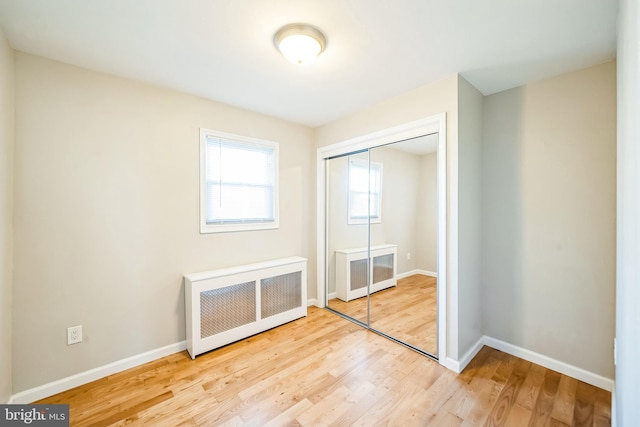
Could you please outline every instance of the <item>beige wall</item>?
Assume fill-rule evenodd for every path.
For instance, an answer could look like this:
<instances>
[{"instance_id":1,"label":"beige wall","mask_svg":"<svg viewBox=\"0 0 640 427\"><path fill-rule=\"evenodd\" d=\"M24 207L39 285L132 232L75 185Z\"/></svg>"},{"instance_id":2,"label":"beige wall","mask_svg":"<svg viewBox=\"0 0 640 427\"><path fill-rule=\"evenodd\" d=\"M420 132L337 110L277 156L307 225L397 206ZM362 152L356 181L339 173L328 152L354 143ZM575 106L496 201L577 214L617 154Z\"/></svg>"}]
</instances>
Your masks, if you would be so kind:
<instances>
[{"instance_id":1,"label":"beige wall","mask_svg":"<svg viewBox=\"0 0 640 427\"><path fill-rule=\"evenodd\" d=\"M417 237L417 241L421 243L416 245L416 268L437 273L437 236L438 232L437 211L437 152L420 156L420 162L419 181L421 184L421 189L416 197L417 207L416 225Z\"/></svg>"},{"instance_id":2,"label":"beige wall","mask_svg":"<svg viewBox=\"0 0 640 427\"><path fill-rule=\"evenodd\" d=\"M317 148L344 141L384 129L445 112L447 113L447 131L449 141L457 141L457 76L453 75L394 97L374 105L348 117L335 121L315 129L315 137Z\"/></svg>"},{"instance_id":3,"label":"beige wall","mask_svg":"<svg viewBox=\"0 0 640 427\"><path fill-rule=\"evenodd\" d=\"M486 335L517 345L609 378L613 378L612 344L614 328L616 139L616 72L614 63L608 63L560 76L486 97L484 104L483 297L483 328Z\"/></svg>"},{"instance_id":4,"label":"beige wall","mask_svg":"<svg viewBox=\"0 0 640 427\"><path fill-rule=\"evenodd\" d=\"M296 255L309 257L313 226L311 208L315 185L312 181L313 143L311 129L191 96L89 71L16 52L16 94L14 332L14 393L185 339L182 274ZM199 127L207 128L280 142L280 230L199 235ZM66 346L66 327L79 324L84 326L84 343ZM310 295L315 295L315 268L309 269Z\"/></svg>"},{"instance_id":5,"label":"beige wall","mask_svg":"<svg viewBox=\"0 0 640 427\"><path fill-rule=\"evenodd\" d=\"M13 52L0 28L0 403L6 403L12 393L12 240L12 210L13 188L12 182L13 170L13 153L14 139L13 130L14 108L14 87Z\"/></svg>"},{"instance_id":6,"label":"beige wall","mask_svg":"<svg viewBox=\"0 0 640 427\"><path fill-rule=\"evenodd\" d=\"M482 94L462 77L458 75L458 228L458 286L459 356L462 357L482 337L482 196L483 146L482 142L483 98Z\"/></svg>"}]
</instances>

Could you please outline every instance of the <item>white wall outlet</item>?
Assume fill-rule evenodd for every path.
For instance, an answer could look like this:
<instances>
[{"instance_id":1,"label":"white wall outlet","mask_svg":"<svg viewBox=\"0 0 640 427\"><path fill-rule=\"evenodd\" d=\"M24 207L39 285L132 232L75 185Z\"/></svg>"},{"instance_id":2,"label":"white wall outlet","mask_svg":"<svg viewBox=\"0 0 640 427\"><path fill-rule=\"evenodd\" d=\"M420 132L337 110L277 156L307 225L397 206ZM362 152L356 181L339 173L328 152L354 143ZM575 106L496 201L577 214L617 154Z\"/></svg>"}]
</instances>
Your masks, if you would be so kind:
<instances>
[{"instance_id":1,"label":"white wall outlet","mask_svg":"<svg viewBox=\"0 0 640 427\"><path fill-rule=\"evenodd\" d=\"M407 260L410 260L411 258L411 253L407 253Z\"/></svg>"},{"instance_id":2,"label":"white wall outlet","mask_svg":"<svg viewBox=\"0 0 640 427\"><path fill-rule=\"evenodd\" d=\"M70 345L78 343L81 343L83 339L82 334L82 325L77 325L79 326L75 326L67 328L67 344Z\"/></svg>"}]
</instances>

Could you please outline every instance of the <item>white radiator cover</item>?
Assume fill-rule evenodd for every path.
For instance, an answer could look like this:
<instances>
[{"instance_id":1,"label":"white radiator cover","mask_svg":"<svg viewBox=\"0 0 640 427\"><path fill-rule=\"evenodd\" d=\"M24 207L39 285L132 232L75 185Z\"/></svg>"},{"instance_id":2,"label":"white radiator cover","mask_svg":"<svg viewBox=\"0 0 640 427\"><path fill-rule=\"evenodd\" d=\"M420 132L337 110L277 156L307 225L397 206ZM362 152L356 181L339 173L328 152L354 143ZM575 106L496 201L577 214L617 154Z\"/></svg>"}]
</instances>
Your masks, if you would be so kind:
<instances>
[{"instance_id":1,"label":"white radiator cover","mask_svg":"<svg viewBox=\"0 0 640 427\"><path fill-rule=\"evenodd\" d=\"M185 300L187 349L192 359L200 354L305 316L307 315L307 259L299 257L292 257L231 268L185 275Z\"/></svg>"},{"instance_id":2,"label":"white radiator cover","mask_svg":"<svg viewBox=\"0 0 640 427\"><path fill-rule=\"evenodd\" d=\"M336 274L336 297L346 302L353 299L365 297L369 289L371 293L397 285L397 244L385 244L370 247L335 250ZM368 252L370 256L370 261L366 260ZM369 279L369 288L366 286Z\"/></svg>"}]
</instances>

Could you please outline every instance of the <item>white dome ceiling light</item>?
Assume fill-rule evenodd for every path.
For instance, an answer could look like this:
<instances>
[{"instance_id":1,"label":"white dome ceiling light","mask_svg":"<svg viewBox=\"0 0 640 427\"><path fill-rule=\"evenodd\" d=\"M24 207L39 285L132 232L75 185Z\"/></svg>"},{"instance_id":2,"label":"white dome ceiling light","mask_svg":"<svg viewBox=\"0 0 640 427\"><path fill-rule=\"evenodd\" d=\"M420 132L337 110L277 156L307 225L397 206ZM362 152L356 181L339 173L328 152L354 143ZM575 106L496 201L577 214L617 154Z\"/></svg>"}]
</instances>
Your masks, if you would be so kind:
<instances>
[{"instance_id":1,"label":"white dome ceiling light","mask_svg":"<svg viewBox=\"0 0 640 427\"><path fill-rule=\"evenodd\" d=\"M319 54L323 52L326 46L326 39L323 33L312 25L296 23L298 24L290 24L283 27L277 31L274 37L274 43L277 49L282 53L285 58L294 63L299 64L305 64L314 60Z\"/></svg>"}]
</instances>

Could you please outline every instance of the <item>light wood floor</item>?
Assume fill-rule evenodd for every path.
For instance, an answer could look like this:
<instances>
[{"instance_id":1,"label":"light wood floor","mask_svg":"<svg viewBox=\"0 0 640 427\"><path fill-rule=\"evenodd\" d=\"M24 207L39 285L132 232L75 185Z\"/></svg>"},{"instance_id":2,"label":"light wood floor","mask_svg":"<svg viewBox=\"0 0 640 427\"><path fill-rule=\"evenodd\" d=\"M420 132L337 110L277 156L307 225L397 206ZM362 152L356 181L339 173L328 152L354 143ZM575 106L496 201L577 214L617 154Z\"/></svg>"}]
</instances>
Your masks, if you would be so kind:
<instances>
[{"instance_id":1,"label":"light wood floor","mask_svg":"<svg viewBox=\"0 0 640 427\"><path fill-rule=\"evenodd\" d=\"M73 426L140 425L167 426L190 425L317 426L322 425L475 426L606 426L610 425L610 393L485 346L462 374L456 375L431 360L325 310L311 307L307 317L192 359L183 352L108 377L46 399L38 403L70 403L71 422Z\"/></svg>"},{"instance_id":2,"label":"light wood floor","mask_svg":"<svg viewBox=\"0 0 640 427\"><path fill-rule=\"evenodd\" d=\"M371 294L371 306L370 326L378 330L432 354L437 354L437 278L423 275L415 275L397 280L397 286ZM367 298L363 297L347 302L336 299L329 302L330 307L342 313L366 323L367 315Z\"/></svg>"}]
</instances>

